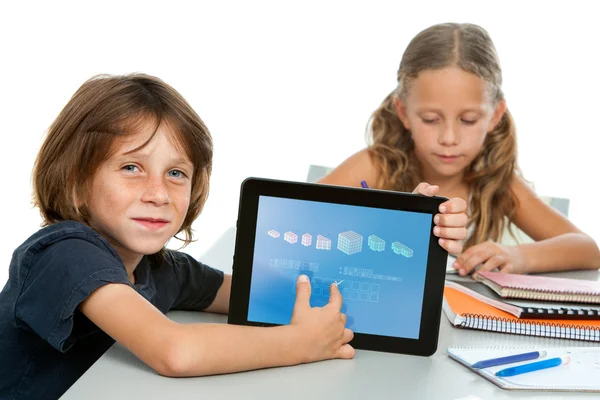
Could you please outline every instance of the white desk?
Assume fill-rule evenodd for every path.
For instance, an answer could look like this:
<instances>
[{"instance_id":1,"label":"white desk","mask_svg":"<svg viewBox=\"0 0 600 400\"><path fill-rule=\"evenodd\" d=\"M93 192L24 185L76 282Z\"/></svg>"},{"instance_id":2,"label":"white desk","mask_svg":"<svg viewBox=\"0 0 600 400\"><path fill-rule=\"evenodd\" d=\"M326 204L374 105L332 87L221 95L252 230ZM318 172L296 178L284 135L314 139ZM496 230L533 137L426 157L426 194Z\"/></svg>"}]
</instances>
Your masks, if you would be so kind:
<instances>
[{"instance_id":1,"label":"white desk","mask_svg":"<svg viewBox=\"0 0 600 400\"><path fill-rule=\"evenodd\" d=\"M455 399L472 395L485 399L534 399L597 398L599 394L583 393L563 393L512 391L502 390L449 358L445 353L445 348L453 346L518 346L559 347L566 346L597 347L600 343L512 335L453 328L442 312L440 338L437 352L430 358L357 350L354 360L333 360L284 368L277 368L225 375L194 378L166 378L157 374L120 345L115 345L72 386L62 399L184 399L217 398L232 399L236 398L253 399L356 399ZM204 313L182 312L169 312L169 317L181 323L202 322L215 322L226 323L226 316ZM220 253L220 265L230 265L233 252L232 234L230 232L207 253L207 258L215 259L215 254ZM599 280L600 273L596 271L580 271L569 273L554 274L560 276Z\"/></svg>"}]
</instances>

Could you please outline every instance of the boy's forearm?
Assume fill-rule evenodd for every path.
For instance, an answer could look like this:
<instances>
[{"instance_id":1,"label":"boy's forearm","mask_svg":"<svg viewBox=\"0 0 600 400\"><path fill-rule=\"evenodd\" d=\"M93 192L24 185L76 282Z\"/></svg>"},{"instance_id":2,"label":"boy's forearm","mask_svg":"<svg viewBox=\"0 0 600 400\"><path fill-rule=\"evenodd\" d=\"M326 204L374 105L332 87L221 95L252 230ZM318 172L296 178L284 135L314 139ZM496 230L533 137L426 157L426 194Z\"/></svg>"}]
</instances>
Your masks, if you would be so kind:
<instances>
[{"instance_id":1,"label":"boy's forearm","mask_svg":"<svg viewBox=\"0 0 600 400\"><path fill-rule=\"evenodd\" d=\"M293 365L308 361L303 339L297 327L291 325L265 328L222 324L190 324L181 326L181 331L176 340L179 342L170 356L170 369L167 374L173 376L196 376L229 373L271 367Z\"/></svg>"},{"instance_id":2,"label":"boy's forearm","mask_svg":"<svg viewBox=\"0 0 600 400\"><path fill-rule=\"evenodd\" d=\"M597 245L592 238L582 233L568 233L552 238L533 243L520 245L518 246L523 252L525 257L527 268L527 272L531 273L546 272L550 272L564 270L587 269L596 269L600 268L600 251Z\"/></svg>"}]
</instances>

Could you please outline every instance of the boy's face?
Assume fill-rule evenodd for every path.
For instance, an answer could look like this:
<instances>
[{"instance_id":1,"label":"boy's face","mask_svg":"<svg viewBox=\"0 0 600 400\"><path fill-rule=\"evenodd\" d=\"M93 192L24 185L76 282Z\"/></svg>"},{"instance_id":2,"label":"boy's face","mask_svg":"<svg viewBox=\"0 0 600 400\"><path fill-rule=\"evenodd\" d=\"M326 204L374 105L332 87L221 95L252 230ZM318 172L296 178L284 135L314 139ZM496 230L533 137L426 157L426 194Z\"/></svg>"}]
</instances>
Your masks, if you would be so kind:
<instances>
[{"instance_id":1,"label":"boy's face","mask_svg":"<svg viewBox=\"0 0 600 400\"><path fill-rule=\"evenodd\" d=\"M152 140L145 147L140 148L148 139L153 131L149 124L147 129L142 129L140 133L118 138L115 144L115 153L100 166L93 178L88 204L90 216L90 225L113 245L123 260L126 266L135 267L143 255L156 253L180 230L187 213L190 201L193 165L186 155L180 151L174 143L175 137L168 126L161 125Z\"/></svg>"},{"instance_id":2,"label":"boy's face","mask_svg":"<svg viewBox=\"0 0 600 400\"><path fill-rule=\"evenodd\" d=\"M415 145L415 152L424 170L424 175L437 180L455 176L461 176L466 167L471 163L481 150L487 133L493 130L505 111L505 105L503 101L495 107L490 99L486 82L477 76L455 67L450 67L439 70L428 70L421 72L411 85L405 102L396 101L396 107L400 118L405 127L411 131Z\"/></svg>"}]
</instances>

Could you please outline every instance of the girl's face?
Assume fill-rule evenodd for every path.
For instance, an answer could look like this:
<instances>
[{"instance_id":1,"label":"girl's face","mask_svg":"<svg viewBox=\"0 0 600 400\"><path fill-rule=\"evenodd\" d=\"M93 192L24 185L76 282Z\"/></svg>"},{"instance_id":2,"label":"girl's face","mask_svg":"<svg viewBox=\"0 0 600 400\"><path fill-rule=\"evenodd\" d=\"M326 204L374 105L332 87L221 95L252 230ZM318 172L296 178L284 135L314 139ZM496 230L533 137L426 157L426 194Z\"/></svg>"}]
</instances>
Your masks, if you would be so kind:
<instances>
[{"instance_id":1,"label":"girl's face","mask_svg":"<svg viewBox=\"0 0 600 400\"><path fill-rule=\"evenodd\" d=\"M168 126L161 125L152 140L146 146L139 148L149 139L153 127L149 125L147 129L142 129L141 132L117 139L116 150L113 155L102 164L94 175L88 204L90 216L90 225L95 229L114 246L126 265L132 263L137 264L143 255L156 253L180 230L187 213L190 201L193 164L185 154L174 144L175 136Z\"/></svg>"},{"instance_id":2,"label":"girl's face","mask_svg":"<svg viewBox=\"0 0 600 400\"><path fill-rule=\"evenodd\" d=\"M465 168L471 163L481 150L486 136L500 120L506 109L504 101L499 102L495 108L489 96L486 82L477 76L456 67L450 67L439 70L427 70L420 73L412 82L405 101L396 100L395 104L399 117L406 128L411 131L415 146L415 152L423 170L423 178L434 183L453 177L461 177Z\"/></svg>"}]
</instances>

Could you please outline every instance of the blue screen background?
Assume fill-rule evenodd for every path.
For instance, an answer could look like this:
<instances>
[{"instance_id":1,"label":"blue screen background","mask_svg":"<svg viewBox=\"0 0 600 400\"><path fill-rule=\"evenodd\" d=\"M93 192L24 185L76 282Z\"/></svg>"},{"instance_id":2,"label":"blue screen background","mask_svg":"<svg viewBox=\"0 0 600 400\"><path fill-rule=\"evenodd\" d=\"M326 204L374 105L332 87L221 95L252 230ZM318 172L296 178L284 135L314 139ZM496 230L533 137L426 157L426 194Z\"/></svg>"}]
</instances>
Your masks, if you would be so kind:
<instances>
[{"instance_id":1,"label":"blue screen background","mask_svg":"<svg viewBox=\"0 0 600 400\"><path fill-rule=\"evenodd\" d=\"M290 324L295 297L295 282L300 273L309 276L312 285L311 306L324 306L329 300L329 285L334 281L340 282L339 287L343 297L342 311L347 315L347 327L358 333L417 339L419 335L432 214L381 209L263 196L259 196L259 202L248 315L248 321L282 324ZM349 255L338 249L338 233L352 231L362 236L362 251ZM368 245L368 237L373 234L386 241L384 251L372 251ZM391 245L396 240L413 250L412 258L393 253ZM321 235L331 240L331 250L316 249L317 235ZM298 237L294 244L284 240L285 232L294 232ZM302 245L302 235L306 233L312 236L312 240L309 246ZM267 233L272 229L281 235L275 238Z\"/></svg>"}]
</instances>

